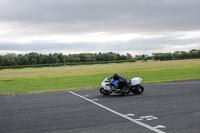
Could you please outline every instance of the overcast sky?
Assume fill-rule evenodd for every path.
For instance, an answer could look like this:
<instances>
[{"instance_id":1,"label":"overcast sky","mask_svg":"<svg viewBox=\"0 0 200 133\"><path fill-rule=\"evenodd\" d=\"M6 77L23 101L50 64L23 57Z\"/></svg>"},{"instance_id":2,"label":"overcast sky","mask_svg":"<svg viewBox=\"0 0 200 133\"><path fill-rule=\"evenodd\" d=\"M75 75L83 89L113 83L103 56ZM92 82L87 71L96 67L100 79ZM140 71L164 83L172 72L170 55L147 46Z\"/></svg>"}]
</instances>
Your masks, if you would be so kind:
<instances>
[{"instance_id":1,"label":"overcast sky","mask_svg":"<svg viewBox=\"0 0 200 133\"><path fill-rule=\"evenodd\" d=\"M0 0L0 55L3 55L7 53L23 53L36 52L45 54L48 53L65 53L63 54L77 53L114 52L123 54L128 53L133 55L144 54L150 55L153 53L161 52L188 51L192 49L200 49L200 0Z\"/></svg>"}]
</instances>

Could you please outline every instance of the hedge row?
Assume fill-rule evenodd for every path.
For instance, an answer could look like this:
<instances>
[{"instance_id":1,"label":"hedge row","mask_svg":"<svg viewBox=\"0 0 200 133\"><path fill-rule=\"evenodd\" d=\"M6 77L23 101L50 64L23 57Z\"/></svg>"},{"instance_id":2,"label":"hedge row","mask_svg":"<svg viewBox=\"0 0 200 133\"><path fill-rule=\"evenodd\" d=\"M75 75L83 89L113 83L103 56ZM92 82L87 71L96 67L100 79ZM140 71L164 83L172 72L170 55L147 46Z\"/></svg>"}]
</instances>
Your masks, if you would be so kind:
<instances>
[{"instance_id":1,"label":"hedge row","mask_svg":"<svg viewBox=\"0 0 200 133\"><path fill-rule=\"evenodd\" d=\"M59 67L64 65L68 66L83 65L88 65L99 64L103 64L116 63L131 62L136 62L136 60L119 60L117 61L103 61L87 62L68 62L64 64L63 63L49 64L45 64L29 65L23 65L7 66L0 66L0 70L3 69L12 69L10 68L16 69L33 67L34 68L49 67Z\"/></svg>"}]
</instances>

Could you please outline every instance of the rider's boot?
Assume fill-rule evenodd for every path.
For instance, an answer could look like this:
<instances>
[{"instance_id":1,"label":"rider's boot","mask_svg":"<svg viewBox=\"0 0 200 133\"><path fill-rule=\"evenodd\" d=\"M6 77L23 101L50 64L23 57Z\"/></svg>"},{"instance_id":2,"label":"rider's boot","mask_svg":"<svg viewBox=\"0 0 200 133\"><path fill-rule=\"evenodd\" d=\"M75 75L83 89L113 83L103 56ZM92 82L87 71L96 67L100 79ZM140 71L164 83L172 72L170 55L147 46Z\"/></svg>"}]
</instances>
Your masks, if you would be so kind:
<instances>
[{"instance_id":1,"label":"rider's boot","mask_svg":"<svg viewBox=\"0 0 200 133\"><path fill-rule=\"evenodd\" d=\"M123 96L124 94L125 96L127 88L125 87L122 89L121 90L119 93L119 95Z\"/></svg>"}]
</instances>

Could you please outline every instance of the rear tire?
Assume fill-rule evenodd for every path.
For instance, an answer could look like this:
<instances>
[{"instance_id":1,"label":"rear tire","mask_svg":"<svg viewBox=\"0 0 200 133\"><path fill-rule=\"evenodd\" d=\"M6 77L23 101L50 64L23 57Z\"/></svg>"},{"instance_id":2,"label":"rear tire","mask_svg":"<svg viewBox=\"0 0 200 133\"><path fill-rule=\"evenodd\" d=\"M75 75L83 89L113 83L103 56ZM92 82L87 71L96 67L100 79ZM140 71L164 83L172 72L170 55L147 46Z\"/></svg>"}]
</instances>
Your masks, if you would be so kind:
<instances>
[{"instance_id":1,"label":"rear tire","mask_svg":"<svg viewBox=\"0 0 200 133\"><path fill-rule=\"evenodd\" d=\"M109 95L113 92L110 92L106 90L102 87L101 87L99 91L100 91L101 94L105 95Z\"/></svg>"},{"instance_id":2,"label":"rear tire","mask_svg":"<svg viewBox=\"0 0 200 133\"><path fill-rule=\"evenodd\" d=\"M132 93L136 94L140 94L143 93L144 89L145 88L141 85L139 84L132 87L135 87L133 88L132 89Z\"/></svg>"}]
</instances>

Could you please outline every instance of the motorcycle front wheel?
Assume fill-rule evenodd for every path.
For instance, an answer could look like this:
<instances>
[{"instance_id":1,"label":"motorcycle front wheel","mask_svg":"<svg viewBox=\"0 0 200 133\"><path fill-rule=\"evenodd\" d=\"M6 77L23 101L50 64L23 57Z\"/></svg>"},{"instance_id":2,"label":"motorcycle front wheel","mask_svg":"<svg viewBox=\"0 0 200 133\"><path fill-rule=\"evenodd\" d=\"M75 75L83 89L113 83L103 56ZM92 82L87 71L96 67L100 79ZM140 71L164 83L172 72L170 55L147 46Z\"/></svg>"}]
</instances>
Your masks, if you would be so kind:
<instances>
[{"instance_id":1,"label":"motorcycle front wheel","mask_svg":"<svg viewBox=\"0 0 200 133\"><path fill-rule=\"evenodd\" d=\"M109 95L113 92L110 92L106 90L102 87L101 87L99 91L100 91L101 94L105 95Z\"/></svg>"},{"instance_id":2,"label":"motorcycle front wheel","mask_svg":"<svg viewBox=\"0 0 200 133\"><path fill-rule=\"evenodd\" d=\"M131 92L132 90L132 93L136 94L140 94L144 91L144 87L142 85L138 84L138 85L133 86Z\"/></svg>"}]
</instances>

